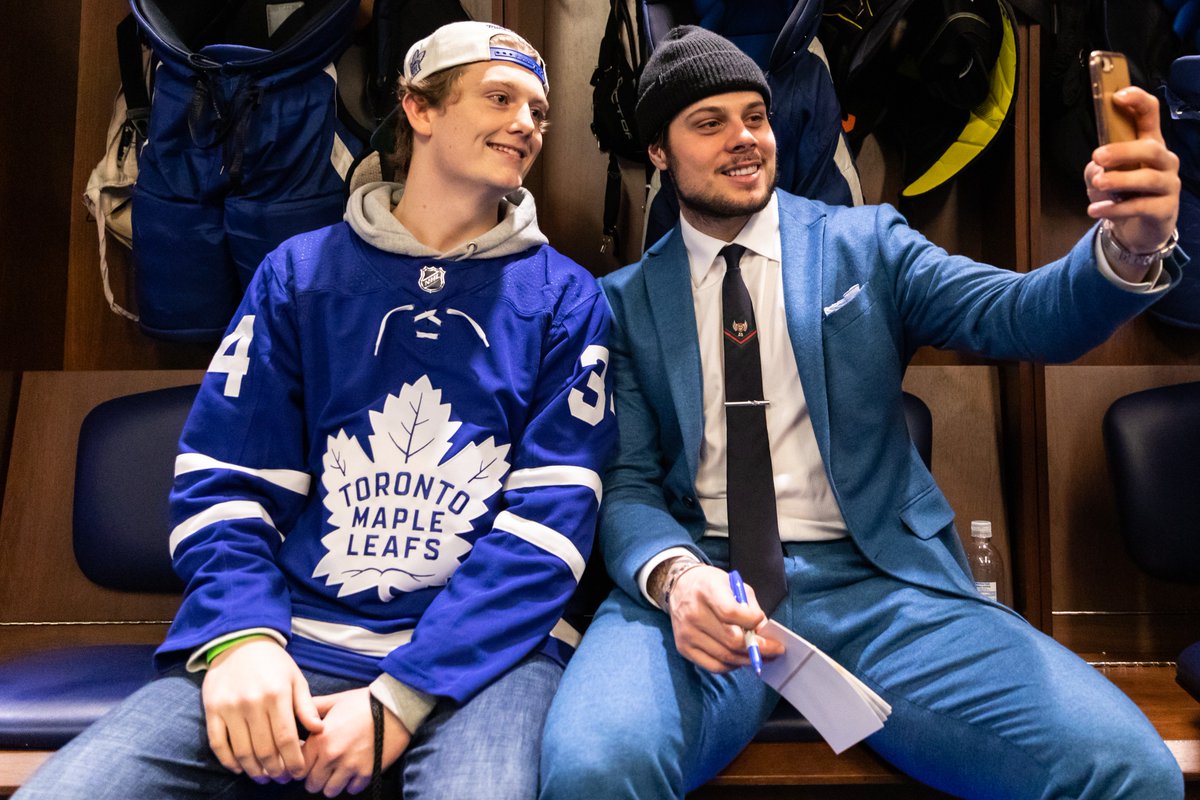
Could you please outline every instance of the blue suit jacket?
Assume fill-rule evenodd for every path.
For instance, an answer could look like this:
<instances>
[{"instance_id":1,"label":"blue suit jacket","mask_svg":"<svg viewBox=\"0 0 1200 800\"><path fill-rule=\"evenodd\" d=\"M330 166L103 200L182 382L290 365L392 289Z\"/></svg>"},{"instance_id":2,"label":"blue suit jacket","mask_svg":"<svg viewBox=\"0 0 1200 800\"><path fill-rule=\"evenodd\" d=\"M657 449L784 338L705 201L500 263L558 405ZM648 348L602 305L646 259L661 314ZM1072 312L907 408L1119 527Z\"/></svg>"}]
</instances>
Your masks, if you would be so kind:
<instances>
[{"instance_id":1,"label":"blue suit jacket","mask_svg":"<svg viewBox=\"0 0 1200 800\"><path fill-rule=\"evenodd\" d=\"M783 285L790 339L824 467L851 536L868 559L883 571L913 584L978 598L967 571L951 508L909 440L901 402L901 381L912 354L924 344L997 358L1066 362L1102 342L1122 323L1162 296L1129 293L1112 284L1096 269L1091 232L1063 259L1023 275L948 254L913 230L891 206L834 207L779 192ZM610 575L629 595L640 598L635 572L651 557L669 546L694 547L706 528L694 488L703 426L701 368L687 256L678 226L635 263L603 278L601 282L614 313L611 354L620 434L619 450L606 476L599 537ZM1165 264L1174 285L1187 258L1181 255Z\"/></svg>"}]
</instances>

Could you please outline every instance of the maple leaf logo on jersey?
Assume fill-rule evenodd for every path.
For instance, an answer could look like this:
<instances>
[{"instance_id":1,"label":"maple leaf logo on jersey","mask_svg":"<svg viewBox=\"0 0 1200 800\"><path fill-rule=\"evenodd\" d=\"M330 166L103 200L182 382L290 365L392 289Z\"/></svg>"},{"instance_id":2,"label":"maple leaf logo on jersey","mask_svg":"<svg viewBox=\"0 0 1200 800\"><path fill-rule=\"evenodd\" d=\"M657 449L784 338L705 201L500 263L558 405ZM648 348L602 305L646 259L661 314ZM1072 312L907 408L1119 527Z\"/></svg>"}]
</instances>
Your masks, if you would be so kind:
<instances>
[{"instance_id":1,"label":"maple leaf logo on jersey","mask_svg":"<svg viewBox=\"0 0 1200 800\"><path fill-rule=\"evenodd\" d=\"M324 501L333 531L321 539L328 552L316 566L312 577L326 577L326 585L340 584L339 596L375 589L383 602L401 593L445 584L471 546L461 535L472 531L474 520L486 511L486 501L497 492L508 469L508 445L496 445L493 438L468 444L443 462L461 422L452 420L450 405L441 403L441 390L435 390L426 375L412 384L404 384L398 396L388 395L382 411L368 412L373 433L369 437L370 457L357 440L340 429L336 436L329 436L323 462Z\"/></svg>"}]
</instances>

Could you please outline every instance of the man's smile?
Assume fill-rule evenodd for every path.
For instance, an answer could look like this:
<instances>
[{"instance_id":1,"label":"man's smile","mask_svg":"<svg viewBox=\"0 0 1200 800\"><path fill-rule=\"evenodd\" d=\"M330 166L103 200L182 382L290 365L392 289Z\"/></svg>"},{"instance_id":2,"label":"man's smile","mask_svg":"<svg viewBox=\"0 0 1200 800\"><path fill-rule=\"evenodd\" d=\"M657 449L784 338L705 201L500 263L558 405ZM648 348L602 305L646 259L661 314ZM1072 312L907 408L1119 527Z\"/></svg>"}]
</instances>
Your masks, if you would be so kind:
<instances>
[{"instance_id":1,"label":"man's smile","mask_svg":"<svg viewBox=\"0 0 1200 800\"><path fill-rule=\"evenodd\" d=\"M522 160L528 155L525 150L509 145L493 142L488 142L487 146L503 154Z\"/></svg>"}]
</instances>

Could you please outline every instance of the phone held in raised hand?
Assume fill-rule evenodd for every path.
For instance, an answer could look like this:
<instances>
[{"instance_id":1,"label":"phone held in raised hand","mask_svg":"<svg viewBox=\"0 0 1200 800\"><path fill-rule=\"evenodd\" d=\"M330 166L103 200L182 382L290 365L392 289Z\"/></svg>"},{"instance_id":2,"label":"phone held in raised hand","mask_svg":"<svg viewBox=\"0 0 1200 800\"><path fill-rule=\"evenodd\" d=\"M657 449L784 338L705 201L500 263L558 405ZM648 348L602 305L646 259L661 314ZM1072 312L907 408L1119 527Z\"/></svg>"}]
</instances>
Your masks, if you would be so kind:
<instances>
[{"instance_id":1,"label":"phone held in raised hand","mask_svg":"<svg viewBox=\"0 0 1200 800\"><path fill-rule=\"evenodd\" d=\"M1089 66L1099 145L1134 140L1137 134L1133 120L1121 109L1114 104L1112 98L1116 92L1130 85L1128 65L1123 53L1108 51L1092 51L1089 58Z\"/></svg>"}]
</instances>

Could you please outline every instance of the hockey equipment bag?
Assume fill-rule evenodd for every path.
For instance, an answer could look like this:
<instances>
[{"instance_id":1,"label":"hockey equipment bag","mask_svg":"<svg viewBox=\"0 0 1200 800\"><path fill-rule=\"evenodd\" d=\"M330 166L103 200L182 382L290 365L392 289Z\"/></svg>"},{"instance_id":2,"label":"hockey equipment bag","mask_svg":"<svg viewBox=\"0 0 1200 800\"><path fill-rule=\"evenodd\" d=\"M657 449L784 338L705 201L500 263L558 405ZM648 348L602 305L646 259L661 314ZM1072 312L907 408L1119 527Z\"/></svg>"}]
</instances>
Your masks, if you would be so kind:
<instances>
[{"instance_id":1,"label":"hockey equipment bag","mask_svg":"<svg viewBox=\"0 0 1200 800\"><path fill-rule=\"evenodd\" d=\"M341 220L344 209L343 177L359 146L336 116L336 72L331 63L347 46L359 0L301 0L279 3L256 0L131 0L134 15L157 60L147 142L139 154L139 173L133 199L133 248L136 293L142 330L151 336L180 341L210 341L220 339L254 271L266 254L288 237Z\"/></svg>"},{"instance_id":2,"label":"hockey equipment bag","mask_svg":"<svg viewBox=\"0 0 1200 800\"><path fill-rule=\"evenodd\" d=\"M946 183L989 147L1002 128L1015 99L1018 61L1015 17L1006 0L881 0L867 5L857 0L827 0L820 31L855 150L872 131L897 144L905 157L903 197L922 194Z\"/></svg>"},{"instance_id":3,"label":"hockey equipment bag","mask_svg":"<svg viewBox=\"0 0 1200 800\"><path fill-rule=\"evenodd\" d=\"M413 43L428 36L445 24L471 20L459 0L374 0L371 21L365 30L355 36L355 41L340 63L356 70L349 81L338 81L343 110L342 118L360 138L368 143L350 168L346 177L347 196L364 183L395 179L391 156L394 149L394 132L399 111L399 78L403 71L403 60Z\"/></svg>"},{"instance_id":4,"label":"hockey equipment bag","mask_svg":"<svg viewBox=\"0 0 1200 800\"><path fill-rule=\"evenodd\" d=\"M371 33L373 45L369 52L368 65L368 93L376 124L380 123L397 104L397 88L403 60L412 44L429 35L443 25L471 19L458 0L375 0Z\"/></svg>"},{"instance_id":5,"label":"hockey equipment bag","mask_svg":"<svg viewBox=\"0 0 1200 800\"><path fill-rule=\"evenodd\" d=\"M369 24L354 34L351 45L338 61L339 95L342 102L342 119L361 140L366 141L398 104L398 84L404 56L413 43L431 34L442 25L471 19L458 0L373 0Z\"/></svg>"},{"instance_id":6,"label":"hockey equipment bag","mask_svg":"<svg viewBox=\"0 0 1200 800\"><path fill-rule=\"evenodd\" d=\"M621 190L620 158L643 164L647 163L646 149L639 137L634 114L637 101L637 82L644 60L640 55L637 35L627 0L610 0L610 10L599 52L598 63L591 77L593 118L591 128L601 151L609 154L605 193L601 253L619 250L618 219Z\"/></svg>"}]
</instances>

